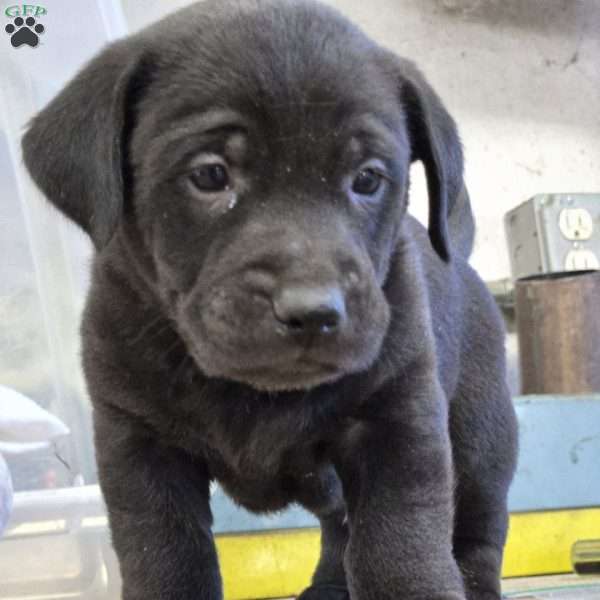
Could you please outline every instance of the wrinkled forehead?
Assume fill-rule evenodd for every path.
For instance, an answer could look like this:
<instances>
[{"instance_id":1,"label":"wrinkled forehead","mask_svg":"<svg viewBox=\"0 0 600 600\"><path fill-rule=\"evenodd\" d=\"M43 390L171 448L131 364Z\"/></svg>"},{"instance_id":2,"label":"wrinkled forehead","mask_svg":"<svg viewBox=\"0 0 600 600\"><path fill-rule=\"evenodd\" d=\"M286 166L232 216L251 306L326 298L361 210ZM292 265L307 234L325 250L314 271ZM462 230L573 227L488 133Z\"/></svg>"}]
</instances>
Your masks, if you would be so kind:
<instances>
[{"instance_id":1,"label":"wrinkled forehead","mask_svg":"<svg viewBox=\"0 0 600 600\"><path fill-rule=\"evenodd\" d=\"M145 105L152 117L152 129L164 131L174 123L190 122L204 114L228 113L237 115L254 124L272 140L277 140L287 148L296 144L304 145L341 136L356 137L355 131L369 132L374 137L397 129L403 124L398 98L398 82L387 76L378 61L378 47L358 30L327 15L295 14L287 10L275 15L261 12L238 18L233 17L207 25L179 33L178 42L168 47L181 47L179 52L163 51L155 83Z\"/></svg>"}]
</instances>

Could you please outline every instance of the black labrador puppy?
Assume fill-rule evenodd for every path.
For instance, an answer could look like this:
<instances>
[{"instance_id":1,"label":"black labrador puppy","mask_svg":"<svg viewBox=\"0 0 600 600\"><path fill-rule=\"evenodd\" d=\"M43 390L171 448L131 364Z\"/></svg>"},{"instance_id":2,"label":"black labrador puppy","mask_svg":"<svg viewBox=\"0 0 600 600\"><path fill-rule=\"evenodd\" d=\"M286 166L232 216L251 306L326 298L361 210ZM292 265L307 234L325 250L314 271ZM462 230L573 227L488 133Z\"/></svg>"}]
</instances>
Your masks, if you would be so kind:
<instances>
[{"instance_id":1,"label":"black labrador puppy","mask_svg":"<svg viewBox=\"0 0 600 600\"><path fill-rule=\"evenodd\" d=\"M49 200L90 235L96 247L92 285L83 322L83 362L93 404L98 467L127 600L217 600L223 595L211 527L208 484L216 479L236 502L253 511L277 511L296 501L317 515L322 525L322 553L311 586L300 596L304 600L490 600L500 598L499 575L507 526L506 498L515 463L517 425L506 385L502 319L484 285L468 265L474 225L464 184L461 145L452 119L414 65L381 48L334 10L312 2L279 0L207 1L190 7L104 50L33 120L23 140L25 165ZM427 174L430 208L428 231L407 214L410 165L421 160Z\"/></svg>"}]
</instances>

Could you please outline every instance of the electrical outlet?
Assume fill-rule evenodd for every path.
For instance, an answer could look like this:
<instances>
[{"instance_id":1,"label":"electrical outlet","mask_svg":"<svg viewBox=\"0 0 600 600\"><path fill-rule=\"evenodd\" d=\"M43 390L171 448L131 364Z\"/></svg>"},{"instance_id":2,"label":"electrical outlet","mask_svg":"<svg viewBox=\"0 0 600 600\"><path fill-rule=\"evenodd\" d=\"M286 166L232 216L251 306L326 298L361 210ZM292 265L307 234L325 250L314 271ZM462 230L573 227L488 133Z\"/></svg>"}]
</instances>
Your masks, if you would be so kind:
<instances>
[{"instance_id":1,"label":"electrical outlet","mask_svg":"<svg viewBox=\"0 0 600 600\"><path fill-rule=\"evenodd\" d=\"M591 238L594 228L592 215L584 208L564 208L559 215L559 227L562 234L567 240L587 240Z\"/></svg>"},{"instance_id":2,"label":"electrical outlet","mask_svg":"<svg viewBox=\"0 0 600 600\"><path fill-rule=\"evenodd\" d=\"M593 251L584 249L575 249L568 252L565 261L565 268L567 271L582 270L591 270L600 268L600 264L596 256Z\"/></svg>"},{"instance_id":3,"label":"electrical outlet","mask_svg":"<svg viewBox=\"0 0 600 600\"><path fill-rule=\"evenodd\" d=\"M536 274L551 273L566 271L600 269L600 193L576 193L554 194L537 194L505 214L505 224L513 279L518 279Z\"/></svg>"}]
</instances>

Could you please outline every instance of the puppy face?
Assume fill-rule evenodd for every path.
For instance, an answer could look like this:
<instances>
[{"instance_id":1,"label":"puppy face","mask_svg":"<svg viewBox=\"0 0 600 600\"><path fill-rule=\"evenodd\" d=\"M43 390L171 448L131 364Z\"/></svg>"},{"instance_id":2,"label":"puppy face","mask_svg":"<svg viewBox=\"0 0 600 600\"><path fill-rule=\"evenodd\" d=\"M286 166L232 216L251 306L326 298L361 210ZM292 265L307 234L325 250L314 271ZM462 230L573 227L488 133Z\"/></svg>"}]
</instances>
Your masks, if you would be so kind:
<instances>
[{"instance_id":1,"label":"puppy face","mask_svg":"<svg viewBox=\"0 0 600 600\"><path fill-rule=\"evenodd\" d=\"M87 101L85 88L93 84L98 98L92 123L106 123L116 131L111 137L97 131L92 150L105 169L99 174L87 163L58 190L34 169L33 152L52 127L61 106L49 107L32 126L24 142L25 157L36 180L57 206L87 229L102 252L114 235L136 238L139 261L201 370L207 375L241 381L259 389L278 390L308 388L367 368L377 357L389 324L390 311L383 287L405 213L410 162L421 157L430 177L432 241L442 256L448 255L444 220L448 178L436 152L454 126L431 124L427 104L438 100L408 62L404 100L399 63L335 12L313 3L259 2L242 5L206 2L186 10L111 50L81 73L62 96L71 104ZM74 205L78 186L93 195L90 185L103 186L108 197ZM82 160L71 142L64 162Z\"/></svg>"},{"instance_id":2,"label":"puppy face","mask_svg":"<svg viewBox=\"0 0 600 600\"><path fill-rule=\"evenodd\" d=\"M227 39L189 39L190 45L211 49L201 68L222 75L208 83L192 52L182 60L164 65L154 75L162 85L157 93L150 87L140 105L139 118L132 139L131 156L134 172L134 211L156 270L156 282L200 368L209 375L239 380L269 390L309 387L368 367L376 357L388 325L389 309L381 289L404 209L409 154L407 136L395 86L391 86L376 63L373 48L353 49L354 32L339 31L334 35L319 22L306 22L301 31L294 31L300 15L289 13L266 29L260 14L235 36L237 48ZM227 54L254 58L227 62Z\"/></svg>"}]
</instances>

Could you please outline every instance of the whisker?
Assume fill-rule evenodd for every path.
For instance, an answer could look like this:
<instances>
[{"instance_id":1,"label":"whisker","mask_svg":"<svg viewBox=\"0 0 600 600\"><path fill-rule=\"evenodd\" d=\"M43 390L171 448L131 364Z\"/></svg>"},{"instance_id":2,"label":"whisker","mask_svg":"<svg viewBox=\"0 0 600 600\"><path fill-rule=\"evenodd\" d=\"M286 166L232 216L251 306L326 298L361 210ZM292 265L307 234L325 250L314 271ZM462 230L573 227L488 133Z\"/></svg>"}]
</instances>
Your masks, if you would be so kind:
<instances>
[{"instance_id":1,"label":"whisker","mask_svg":"<svg viewBox=\"0 0 600 600\"><path fill-rule=\"evenodd\" d=\"M152 319L140 329L137 333L134 338L129 339L128 342L130 345L134 345L138 343L159 323L164 320L164 315L159 314L158 316ZM156 337L163 330L169 325L164 323L161 328L156 333L151 336Z\"/></svg>"}]
</instances>

